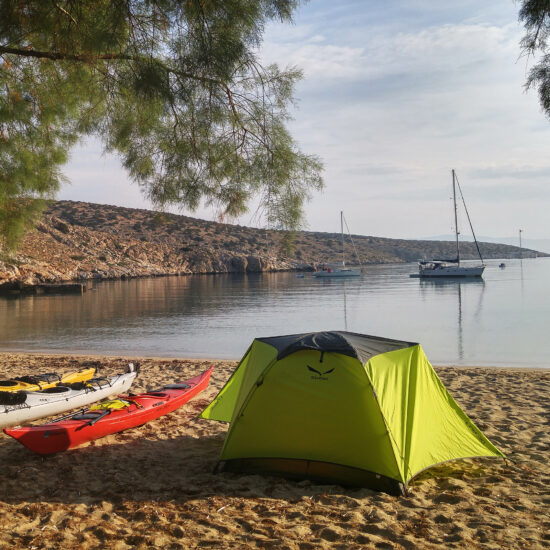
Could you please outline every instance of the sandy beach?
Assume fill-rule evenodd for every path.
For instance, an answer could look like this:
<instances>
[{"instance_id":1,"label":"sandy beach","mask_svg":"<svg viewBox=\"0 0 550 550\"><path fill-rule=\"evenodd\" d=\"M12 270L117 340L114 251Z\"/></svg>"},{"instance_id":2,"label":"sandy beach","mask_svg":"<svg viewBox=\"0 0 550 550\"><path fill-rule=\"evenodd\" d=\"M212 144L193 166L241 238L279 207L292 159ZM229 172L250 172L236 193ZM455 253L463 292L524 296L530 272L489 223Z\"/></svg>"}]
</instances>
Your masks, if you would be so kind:
<instances>
[{"instance_id":1,"label":"sandy beach","mask_svg":"<svg viewBox=\"0 0 550 550\"><path fill-rule=\"evenodd\" d=\"M271 548L284 549L337 548L535 548L550 547L550 371L491 368L436 368L440 377L467 414L513 462L498 460L466 460L445 464L425 472L412 482L409 496L399 498L365 489L354 489L270 477L212 474L228 425L196 418L199 413L215 396L235 368L237 362L175 359L118 358L7 353L0 354L0 379L33 372L69 372L85 366L98 366L103 376L122 371L130 359L141 365L140 375L131 390L136 393L196 375L212 364L216 365L209 388L178 411L142 427L104 438L67 452L45 458L35 455L3 433L0 439L0 533L0 548L234 548Z\"/></svg>"}]
</instances>

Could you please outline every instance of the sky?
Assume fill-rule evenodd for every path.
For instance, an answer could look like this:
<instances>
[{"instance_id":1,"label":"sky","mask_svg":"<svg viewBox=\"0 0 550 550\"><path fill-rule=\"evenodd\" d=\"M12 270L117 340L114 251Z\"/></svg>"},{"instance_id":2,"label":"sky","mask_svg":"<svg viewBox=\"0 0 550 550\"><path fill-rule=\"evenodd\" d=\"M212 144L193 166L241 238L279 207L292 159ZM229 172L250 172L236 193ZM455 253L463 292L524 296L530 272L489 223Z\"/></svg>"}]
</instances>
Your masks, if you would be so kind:
<instances>
[{"instance_id":1,"label":"sky","mask_svg":"<svg viewBox=\"0 0 550 550\"><path fill-rule=\"evenodd\" d=\"M524 85L531 62L522 56L519 44L523 31L517 16L519 4L512 0L449 0L441 3L430 0L313 0L298 7L293 24L270 24L260 54L263 62L276 62L281 66L300 66L305 78L297 85L291 132L304 153L317 155L323 160L325 188L306 205L307 230L338 232L342 210L352 233L397 238L422 238L453 233L451 169L456 170L477 236L510 237L523 230L524 239L550 239L550 122L541 111L536 90L525 91ZM129 180L116 157L103 154L100 144L90 139L76 147L64 172L72 183L63 187L57 198L144 208L152 207ZM194 214L185 209L179 212L215 221L216 212L202 207ZM234 221L245 226L262 224L251 212ZM460 228L467 233L466 217L460 214Z\"/></svg>"}]
</instances>

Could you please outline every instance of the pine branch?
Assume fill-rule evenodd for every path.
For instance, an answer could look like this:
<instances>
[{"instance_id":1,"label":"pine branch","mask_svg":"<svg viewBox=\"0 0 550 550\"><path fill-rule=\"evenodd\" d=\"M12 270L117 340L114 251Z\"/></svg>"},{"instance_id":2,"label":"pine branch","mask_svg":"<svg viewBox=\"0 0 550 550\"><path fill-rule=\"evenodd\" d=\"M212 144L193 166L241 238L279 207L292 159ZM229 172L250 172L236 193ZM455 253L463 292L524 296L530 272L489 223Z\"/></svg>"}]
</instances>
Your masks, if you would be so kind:
<instances>
[{"instance_id":1,"label":"pine branch","mask_svg":"<svg viewBox=\"0 0 550 550\"><path fill-rule=\"evenodd\" d=\"M150 63L152 59L150 57L131 55L120 53L115 53L93 54L89 53L83 54L73 54L60 52L40 51L27 48L23 49L4 46L0 46L0 55L16 55L20 56L47 59L55 61L71 61L85 63L91 63L95 61L109 61L114 60L132 61L141 63L146 62ZM225 84L219 80L207 77L173 69L158 60L152 60L158 65L167 71L183 77L200 81L204 83L214 84L225 88Z\"/></svg>"}]
</instances>

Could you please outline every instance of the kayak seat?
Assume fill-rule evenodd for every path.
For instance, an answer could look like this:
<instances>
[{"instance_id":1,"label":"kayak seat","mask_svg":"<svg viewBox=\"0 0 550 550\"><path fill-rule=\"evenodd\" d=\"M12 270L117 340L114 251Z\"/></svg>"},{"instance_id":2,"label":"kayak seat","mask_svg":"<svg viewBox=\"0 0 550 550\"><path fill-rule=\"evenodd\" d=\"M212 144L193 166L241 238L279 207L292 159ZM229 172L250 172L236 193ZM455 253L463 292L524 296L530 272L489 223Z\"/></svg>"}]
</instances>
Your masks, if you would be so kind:
<instances>
[{"instance_id":1,"label":"kayak seat","mask_svg":"<svg viewBox=\"0 0 550 550\"><path fill-rule=\"evenodd\" d=\"M38 377L34 376L23 376L19 377L16 377L14 380L17 382L21 382L29 384L37 384L41 381Z\"/></svg>"},{"instance_id":2,"label":"kayak seat","mask_svg":"<svg viewBox=\"0 0 550 550\"><path fill-rule=\"evenodd\" d=\"M72 388L65 386L55 386L53 387L44 389L38 392L35 393L40 394L45 394L43 393L51 394L64 393L72 390L70 389Z\"/></svg>"},{"instance_id":3,"label":"kayak seat","mask_svg":"<svg viewBox=\"0 0 550 550\"><path fill-rule=\"evenodd\" d=\"M41 381L50 383L52 382L61 381L61 376L54 372L49 373L39 374L35 376Z\"/></svg>"},{"instance_id":4,"label":"kayak seat","mask_svg":"<svg viewBox=\"0 0 550 550\"><path fill-rule=\"evenodd\" d=\"M56 373L44 373L40 374L24 376L14 378L18 381L30 384L38 384L41 382L50 383L60 381L61 377Z\"/></svg>"},{"instance_id":5,"label":"kayak seat","mask_svg":"<svg viewBox=\"0 0 550 550\"><path fill-rule=\"evenodd\" d=\"M89 413L85 413L73 415L70 420L92 420L103 414L100 412L91 412Z\"/></svg>"},{"instance_id":6,"label":"kayak seat","mask_svg":"<svg viewBox=\"0 0 550 550\"><path fill-rule=\"evenodd\" d=\"M25 403L27 396L27 392L23 391L19 391L15 392L0 392L0 405L17 405Z\"/></svg>"},{"instance_id":7,"label":"kayak seat","mask_svg":"<svg viewBox=\"0 0 550 550\"><path fill-rule=\"evenodd\" d=\"M67 384L66 387L68 387L73 390L83 390L90 387L88 382L74 382L76 383Z\"/></svg>"},{"instance_id":8,"label":"kayak seat","mask_svg":"<svg viewBox=\"0 0 550 550\"><path fill-rule=\"evenodd\" d=\"M191 387L190 385L186 384L179 384L175 383L177 384L170 384L163 387L163 389L187 389Z\"/></svg>"},{"instance_id":9,"label":"kayak seat","mask_svg":"<svg viewBox=\"0 0 550 550\"><path fill-rule=\"evenodd\" d=\"M0 381L0 387L4 387L15 386L19 383L15 380L2 380L4 381Z\"/></svg>"}]
</instances>

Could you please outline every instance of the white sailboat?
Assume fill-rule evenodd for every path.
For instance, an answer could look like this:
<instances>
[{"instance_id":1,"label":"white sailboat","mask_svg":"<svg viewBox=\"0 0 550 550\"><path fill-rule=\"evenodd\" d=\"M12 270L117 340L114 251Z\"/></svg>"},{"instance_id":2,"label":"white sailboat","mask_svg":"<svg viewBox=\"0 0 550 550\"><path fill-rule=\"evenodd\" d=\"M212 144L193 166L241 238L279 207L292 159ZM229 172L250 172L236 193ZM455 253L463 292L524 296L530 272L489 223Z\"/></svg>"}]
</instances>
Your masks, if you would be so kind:
<instances>
[{"instance_id":1,"label":"white sailboat","mask_svg":"<svg viewBox=\"0 0 550 550\"><path fill-rule=\"evenodd\" d=\"M313 277L322 278L351 277L361 275L361 268L352 268L346 267L344 245L344 220L343 211L341 211L341 228L342 250L342 261L340 266L340 264L334 267L326 266L322 269L313 273Z\"/></svg>"},{"instance_id":2,"label":"white sailboat","mask_svg":"<svg viewBox=\"0 0 550 550\"><path fill-rule=\"evenodd\" d=\"M453 193L455 228L456 246L456 258L450 259L443 259L423 260L419 261L419 270L418 274L410 274L411 277L429 278L452 277L481 277L485 268L481 254L473 228L460 187L456 177L454 168L452 174ZM481 263L480 265L470 266L461 265L460 256L458 221L457 211L456 189L456 184L458 184L464 206Z\"/></svg>"}]
</instances>

